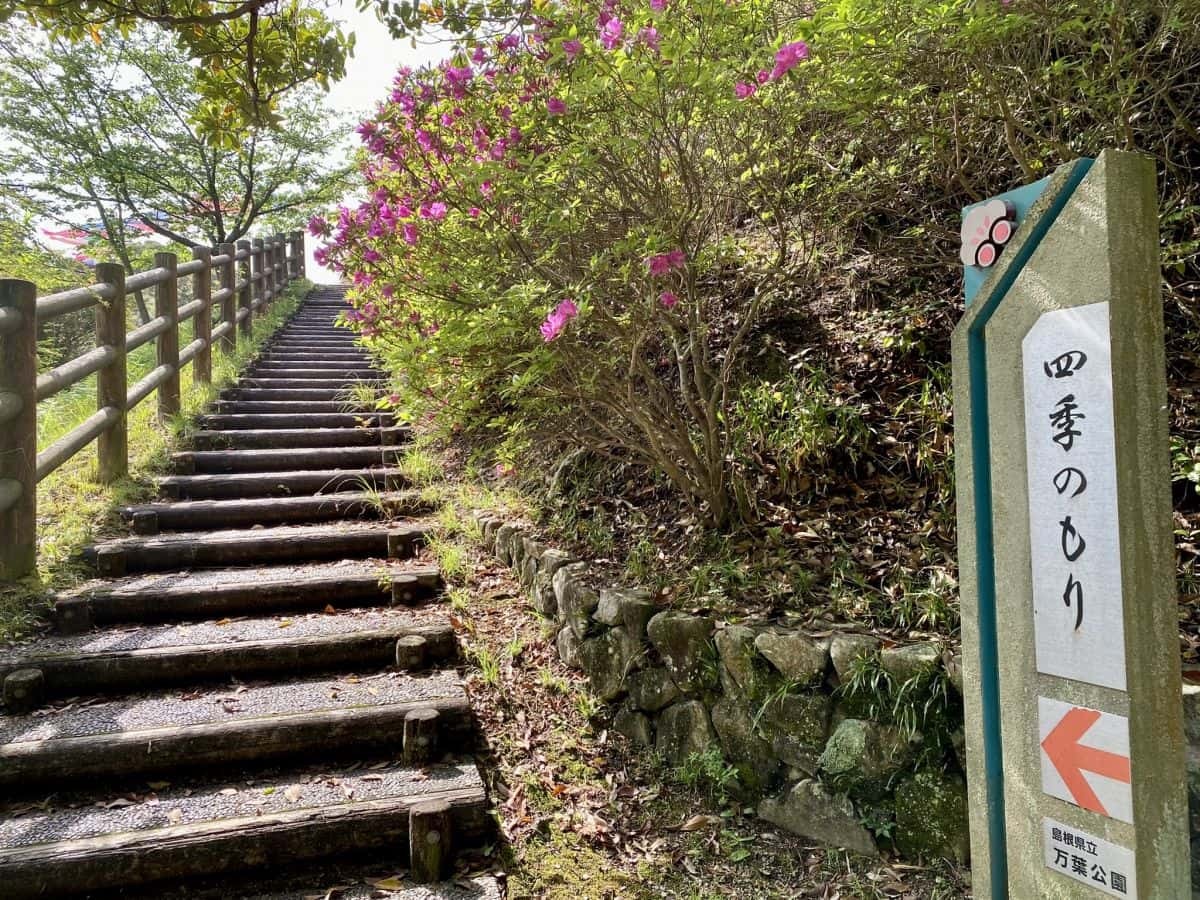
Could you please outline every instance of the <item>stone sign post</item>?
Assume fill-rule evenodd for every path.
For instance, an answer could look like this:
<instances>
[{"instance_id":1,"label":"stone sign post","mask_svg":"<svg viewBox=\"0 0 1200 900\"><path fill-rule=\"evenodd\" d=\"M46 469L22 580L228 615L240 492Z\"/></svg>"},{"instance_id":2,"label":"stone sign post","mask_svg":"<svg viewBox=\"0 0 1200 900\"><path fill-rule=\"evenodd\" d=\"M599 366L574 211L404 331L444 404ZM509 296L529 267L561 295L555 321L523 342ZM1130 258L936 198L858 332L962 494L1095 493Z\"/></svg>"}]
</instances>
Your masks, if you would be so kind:
<instances>
[{"instance_id":1,"label":"stone sign post","mask_svg":"<svg viewBox=\"0 0 1200 900\"><path fill-rule=\"evenodd\" d=\"M969 305L953 339L964 684L974 895L982 900L1116 897L1177 899L1191 897L1180 668L1171 509L1155 172L1152 161L1137 154L1110 151L1064 166L1043 182L966 210L963 233Z\"/></svg>"}]
</instances>

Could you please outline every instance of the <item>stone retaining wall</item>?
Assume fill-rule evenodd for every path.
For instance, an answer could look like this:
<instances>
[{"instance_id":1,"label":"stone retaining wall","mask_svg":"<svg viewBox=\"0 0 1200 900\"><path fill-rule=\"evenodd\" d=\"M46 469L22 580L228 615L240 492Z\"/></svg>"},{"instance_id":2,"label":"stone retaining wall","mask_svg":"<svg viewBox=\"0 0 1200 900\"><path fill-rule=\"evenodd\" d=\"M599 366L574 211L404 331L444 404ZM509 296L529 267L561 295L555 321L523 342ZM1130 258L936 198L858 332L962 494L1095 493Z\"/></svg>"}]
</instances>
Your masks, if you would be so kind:
<instances>
[{"instance_id":1,"label":"stone retaining wall","mask_svg":"<svg viewBox=\"0 0 1200 900\"><path fill-rule=\"evenodd\" d=\"M966 862L969 853L959 660L934 642L891 648L870 635L843 633L818 637L770 624L732 624L656 606L646 591L597 584L588 565L539 542L523 526L483 513L476 516L486 547L513 569L538 612L556 626L558 654L566 664L585 672L596 695L613 705L613 726L637 745L655 750L669 765L682 766L692 754L717 748L737 770L746 793L757 800L760 817L815 841L870 854L885 848L912 859L942 857ZM1193 889L1200 898L1200 685L1183 686L1184 725L1187 738ZM856 674L874 673L885 693L848 691Z\"/></svg>"},{"instance_id":2,"label":"stone retaining wall","mask_svg":"<svg viewBox=\"0 0 1200 900\"><path fill-rule=\"evenodd\" d=\"M522 526L481 513L477 518L486 548L512 567L538 612L555 625L559 657L588 676L593 692L613 706L613 727L637 745L655 750L669 765L682 766L693 756L716 748L738 771L745 799L757 800L760 817L813 840L871 855L883 847L910 858L948 857L965 863L968 854L967 801L962 762L961 699L955 686L958 664L935 642L885 648L876 637L848 633L817 637L772 625L733 624L657 607L645 591L597 584L588 565L539 542ZM856 676L889 688L882 703L876 690L850 691Z\"/></svg>"}]
</instances>

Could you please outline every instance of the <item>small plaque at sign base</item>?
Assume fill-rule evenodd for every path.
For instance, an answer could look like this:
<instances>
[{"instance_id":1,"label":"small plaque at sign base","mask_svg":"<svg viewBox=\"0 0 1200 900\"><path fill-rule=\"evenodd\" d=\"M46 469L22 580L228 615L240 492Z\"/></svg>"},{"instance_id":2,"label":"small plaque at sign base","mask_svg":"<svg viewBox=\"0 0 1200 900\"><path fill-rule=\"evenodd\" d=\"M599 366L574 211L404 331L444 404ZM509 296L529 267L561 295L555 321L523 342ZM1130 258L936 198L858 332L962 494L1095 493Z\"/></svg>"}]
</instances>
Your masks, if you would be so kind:
<instances>
[{"instance_id":1,"label":"small plaque at sign base","mask_svg":"<svg viewBox=\"0 0 1200 900\"><path fill-rule=\"evenodd\" d=\"M1137 897L1135 857L1133 851L1049 818L1044 818L1042 822L1045 865L1053 871L1089 886L1106 895L1121 898Z\"/></svg>"}]
</instances>

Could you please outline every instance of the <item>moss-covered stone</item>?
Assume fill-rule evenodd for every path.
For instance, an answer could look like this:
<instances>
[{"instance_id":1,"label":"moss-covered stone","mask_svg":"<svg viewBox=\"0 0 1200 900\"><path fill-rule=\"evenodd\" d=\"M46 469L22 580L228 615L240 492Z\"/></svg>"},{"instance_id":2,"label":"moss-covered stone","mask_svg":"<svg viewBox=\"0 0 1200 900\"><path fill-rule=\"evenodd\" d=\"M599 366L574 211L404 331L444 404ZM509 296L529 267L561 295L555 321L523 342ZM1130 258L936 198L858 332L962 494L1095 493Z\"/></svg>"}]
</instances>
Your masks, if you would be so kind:
<instances>
[{"instance_id":1,"label":"moss-covered stone","mask_svg":"<svg viewBox=\"0 0 1200 900\"><path fill-rule=\"evenodd\" d=\"M647 712L656 712L671 704L681 695L669 672L665 667L655 667L631 673L626 681L631 700L638 708Z\"/></svg>"},{"instance_id":2,"label":"moss-covered stone","mask_svg":"<svg viewBox=\"0 0 1200 900\"><path fill-rule=\"evenodd\" d=\"M859 719L846 719L839 724L821 754L819 764L824 780L853 797L873 800L887 792L896 776L910 765L915 756L917 746L897 728Z\"/></svg>"},{"instance_id":3,"label":"moss-covered stone","mask_svg":"<svg viewBox=\"0 0 1200 900\"><path fill-rule=\"evenodd\" d=\"M654 616L647 625L649 638L669 669L676 684L684 692L697 693L715 688L718 680L718 669L716 653L712 640L714 621L708 617L693 616L673 611L665 611Z\"/></svg>"},{"instance_id":4,"label":"moss-covered stone","mask_svg":"<svg viewBox=\"0 0 1200 900\"><path fill-rule=\"evenodd\" d=\"M759 806L758 813L761 818L794 833L829 846L840 847L862 854L874 855L877 851L873 838L859 821L853 805L846 796L829 793L823 785L813 780L803 780L778 797L765 799Z\"/></svg>"},{"instance_id":5,"label":"moss-covered stone","mask_svg":"<svg viewBox=\"0 0 1200 900\"><path fill-rule=\"evenodd\" d=\"M659 718L657 726L656 751L674 766L682 766L693 753L702 753L712 745L716 739L710 721L708 713L703 704L695 699L675 704L664 711Z\"/></svg>"},{"instance_id":6,"label":"moss-covered stone","mask_svg":"<svg viewBox=\"0 0 1200 900\"><path fill-rule=\"evenodd\" d=\"M767 661L760 655L755 646L756 632L744 626L730 625L716 632L714 642L720 661L720 680L724 694L741 696L755 703L766 699L771 690L775 678Z\"/></svg>"},{"instance_id":7,"label":"moss-covered stone","mask_svg":"<svg viewBox=\"0 0 1200 900\"><path fill-rule=\"evenodd\" d=\"M848 680L856 660L862 657L869 657L875 654L880 645L880 639L865 635L847 634L833 637L830 644L830 655L834 668L839 680L844 683Z\"/></svg>"},{"instance_id":8,"label":"moss-covered stone","mask_svg":"<svg viewBox=\"0 0 1200 900\"><path fill-rule=\"evenodd\" d=\"M896 825L894 837L897 850L908 859L925 859L946 858L961 864L966 863L969 857L968 806L966 785L962 778L935 770L919 771L900 783L895 794Z\"/></svg>"},{"instance_id":9,"label":"moss-covered stone","mask_svg":"<svg viewBox=\"0 0 1200 900\"><path fill-rule=\"evenodd\" d=\"M773 752L785 763L810 775L817 773L819 759L829 735L832 707L831 698L814 690L773 697L763 706L758 714L760 731L771 744Z\"/></svg>"},{"instance_id":10,"label":"moss-covered stone","mask_svg":"<svg viewBox=\"0 0 1200 900\"><path fill-rule=\"evenodd\" d=\"M569 626L579 640L586 638L592 626L591 614L598 606L598 594L587 585L584 579L588 567L581 563L567 565L556 571L552 579L557 604L558 620Z\"/></svg>"},{"instance_id":11,"label":"moss-covered stone","mask_svg":"<svg viewBox=\"0 0 1200 900\"><path fill-rule=\"evenodd\" d=\"M648 716L641 712L628 706L624 706L614 715L613 726L614 730L628 738L635 746L646 748L653 748L653 726Z\"/></svg>"},{"instance_id":12,"label":"moss-covered stone","mask_svg":"<svg viewBox=\"0 0 1200 900\"><path fill-rule=\"evenodd\" d=\"M712 723L727 757L738 769L741 783L752 793L761 793L778 773L781 764L770 743L756 731L753 718L753 711L747 707L745 699L727 695L713 706L711 716Z\"/></svg>"},{"instance_id":13,"label":"moss-covered stone","mask_svg":"<svg viewBox=\"0 0 1200 900\"><path fill-rule=\"evenodd\" d=\"M642 655L642 643L633 638L624 627L606 629L596 637L584 640L579 644L578 653L580 665L588 676L592 689L602 700L609 701L625 692L625 679Z\"/></svg>"},{"instance_id":14,"label":"moss-covered stone","mask_svg":"<svg viewBox=\"0 0 1200 900\"><path fill-rule=\"evenodd\" d=\"M929 642L885 649L880 652L879 659L881 668L890 674L894 684L899 685L926 674L941 664L942 646L936 643Z\"/></svg>"},{"instance_id":15,"label":"moss-covered stone","mask_svg":"<svg viewBox=\"0 0 1200 900\"><path fill-rule=\"evenodd\" d=\"M829 644L825 641L817 641L797 632L767 631L756 636L755 647L783 677L795 683L808 684L819 682L823 678L829 658Z\"/></svg>"}]
</instances>

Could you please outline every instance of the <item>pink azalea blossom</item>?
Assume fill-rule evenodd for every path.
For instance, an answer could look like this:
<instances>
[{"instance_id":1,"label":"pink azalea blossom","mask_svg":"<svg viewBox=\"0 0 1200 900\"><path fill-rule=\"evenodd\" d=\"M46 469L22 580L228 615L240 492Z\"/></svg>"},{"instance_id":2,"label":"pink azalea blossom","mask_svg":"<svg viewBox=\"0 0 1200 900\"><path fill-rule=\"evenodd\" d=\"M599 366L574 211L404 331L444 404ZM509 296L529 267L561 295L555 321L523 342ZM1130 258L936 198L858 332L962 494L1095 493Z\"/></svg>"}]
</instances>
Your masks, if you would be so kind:
<instances>
[{"instance_id":1,"label":"pink azalea blossom","mask_svg":"<svg viewBox=\"0 0 1200 900\"><path fill-rule=\"evenodd\" d=\"M659 303L666 309L671 309L676 306L679 301L678 295L671 291L665 291L659 295Z\"/></svg>"},{"instance_id":2,"label":"pink azalea blossom","mask_svg":"<svg viewBox=\"0 0 1200 900\"><path fill-rule=\"evenodd\" d=\"M445 203L439 201L429 204L422 205L420 212L420 217L436 221L440 221L446 218L447 211L447 207Z\"/></svg>"},{"instance_id":3,"label":"pink azalea blossom","mask_svg":"<svg viewBox=\"0 0 1200 900\"><path fill-rule=\"evenodd\" d=\"M650 0L650 6L652 10L659 12L664 11L667 5L667 0Z\"/></svg>"},{"instance_id":4,"label":"pink azalea blossom","mask_svg":"<svg viewBox=\"0 0 1200 900\"><path fill-rule=\"evenodd\" d=\"M393 406L399 406L401 402L401 398L399 394L393 393L388 396L388 403Z\"/></svg>"},{"instance_id":5,"label":"pink azalea blossom","mask_svg":"<svg viewBox=\"0 0 1200 900\"><path fill-rule=\"evenodd\" d=\"M413 223L405 223L402 228L404 241L411 246L415 246L419 238L419 227Z\"/></svg>"},{"instance_id":6,"label":"pink azalea blossom","mask_svg":"<svg viewBox=\"0 0 1200 900\"><path fill-rule=\"evenodd\" d=\"M547 100L546 105L547 110L550 115L555 116L566 114L567 108L565 102L559 98L553 97Z\"/></svg>"},{"instance_id":7,"label":"pink azalea blossom","mask_svg":"<svg viewBox=\"0 0 1200 900\"><path fill-rule=\"evenodd\" d=\"M606 22L601 29L600 39L603 47L607 50L614 50L620 45L623 33L623 24L619 18L613 17Z\"/></svg>"},{"instance_id":8,"label":"pink azalea blossom","mask_svg":"<svg viewBox=\"0 0 1200 900\"><path fill-rule=\"evenodd\" d=\"M473 206L467 211L471 218L478 218L481 214L481 210L477 207Z\"/></svg>"},{"instance_id":9,"label":"pink azalea blossom","mask_svg":"<svg viewBox=\"0 0 1200 900\"><path fill-rule=\"evenodd\" d=\"M684 267L686 261L686 257L682 250L677 249L664 254L659 254L645 259L645 263L650 274L655 277L659 277L668 274L671 270Z\"/></svg>"},{"instance_id":10,"label":"pink azalea blossom","mask_svg":"<svg viewBox=\"0 0 1200 900\"><path fill-rule=\"evenodd\" d=\"M578 315L578 307L569 299L564 299L548 316L540 327L540 331L546 343L556 339L569 322Z\"/></svg>"},{"instance_id":11,"label":"pink azalea blossom","mask_svg":"<svg viewBox=\"0 0 1200 900\"><path fill-rule=\"evenodd\" d=\"M761 68L756 75L757 84L765 84L770 78L770 71Z\"/></svg>"},{"instance_id":12,"label":"pink azalea blossom","mask_svg":"<svg viewBox=\"0 0 1200 900\"><path fill-rule=\"evenodd\" d=\"M567 60L572 61L582 52L583 48L581 41L575 39L566 41L561 45Z\"/></svg>"},{"instance_id":13,"label":"pink azalea blossom","mask_svg":"<svg viewBox=\"0 0 1200 900\"><path fill-rule=\"evenodd\" d=\"M647 26L640 29L638 36L639 41L656 53L659 49L660 34L656 28Z\"/></svg>"},{"instance_id":14,"label":"pink azalea blossom","mask_svg":"<svg viewBox=\"0 0 1200 900\"><path fill-rule=\"evenodd\" d=\"M757 86L752 83L738 81L734 87L734 92L737 99L743 100L747 99L755 94L757 90Z\"/></svg>"},{"instance_id":15,"label":"pink azalea blossom","mask_svg":"<svg viewBox=\"0 0 1200 900\"><path fill-rule=\"evenodd\" d=\"M329 232L329 226L326 220L320 216L315 215L308 221L308 230L311 235L315 237L323 236Z\"/></svg>"},{"instance_id":16,"label":"pink azalea blossom","mask_svg":"<svg viewBox=\"0 0 1200 900\"><path fill-rule=\"evenodd\" d=\"M786 44L775 53L775 64L769 75L769 80L776 81L809 56L809 48L803 40Z\"/></svg>"}]
</instances>

